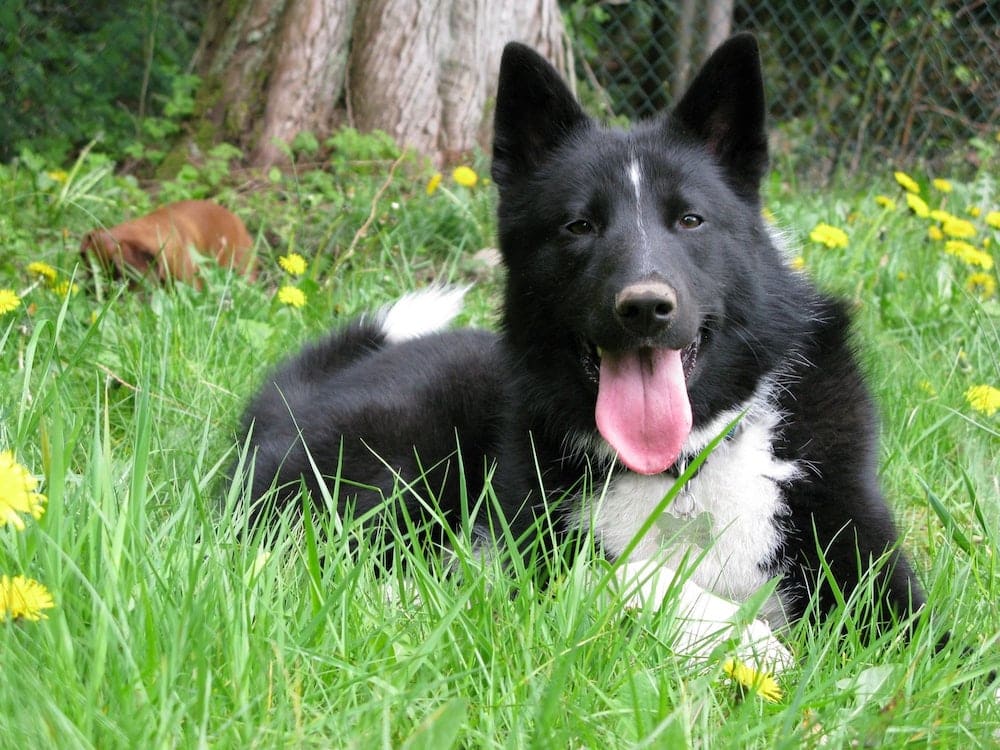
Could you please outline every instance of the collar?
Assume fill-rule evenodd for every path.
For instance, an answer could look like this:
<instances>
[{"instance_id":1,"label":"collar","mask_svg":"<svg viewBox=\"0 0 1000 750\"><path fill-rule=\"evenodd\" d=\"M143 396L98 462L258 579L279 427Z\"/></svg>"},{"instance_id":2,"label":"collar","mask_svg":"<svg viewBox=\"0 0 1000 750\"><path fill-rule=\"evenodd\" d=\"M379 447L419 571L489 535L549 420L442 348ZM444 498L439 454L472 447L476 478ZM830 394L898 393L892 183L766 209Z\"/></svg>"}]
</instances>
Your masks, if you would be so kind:
<instances>
[{"instance_id":1,"label":"collar","mask_svg":"<svg viewBox=\"0 0 1000 750\"><path fill-rule=\"evenodd\" d=\"M697 452L687 453L682 452L674 464L662 473L676 480L686 471L689 465L700 455L701 451ZM716 447L734 438L740 430L742 421L732 426ZM711 454L707 454L703 462L695 468L688 481L696 477L709 459Z\"/></svg>"}]
</instances>

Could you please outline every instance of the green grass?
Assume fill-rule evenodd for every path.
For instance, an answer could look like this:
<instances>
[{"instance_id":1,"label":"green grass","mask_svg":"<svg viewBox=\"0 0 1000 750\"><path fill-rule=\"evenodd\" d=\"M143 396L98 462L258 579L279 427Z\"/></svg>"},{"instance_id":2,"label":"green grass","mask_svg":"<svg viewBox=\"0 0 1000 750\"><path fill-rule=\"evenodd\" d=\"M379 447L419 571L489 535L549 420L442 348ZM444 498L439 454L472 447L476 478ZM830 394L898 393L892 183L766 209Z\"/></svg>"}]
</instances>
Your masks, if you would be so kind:
<instances>
[{"instance_id":1,"label":"green grass","mask_svg":"<svg viewBox=\"0 0 1000 750\"><path fill-rule=\"evenodd\" d=\"M999 417L973 411L964 395L972 384L1000 385L1000 307L963 290L969 270L926 237L928 222L874 205L873 192L903 197L888 173L863 189L820 193L773 182L768 201L820 284L847 297L856 307L859 345L883 414L882 477L932 601L933 616L909 644L893 632L872 645L834 636L841 624L851 633L858 617L851 601L824 626L798 626L786 635L800 666L781 677L784 697L770 704L725 682L719 664L685 661L669 648L677 630L668 611L627 613L596 583L606 564L586 553L565 561L565 570L548 589L536 588L530 570L511 577L493 560L478 570L461 539L456 544L461 577L441 575L442 561L415 554L380 577L377 544L347 554L356 530L323 513L277 527L272 545L245 535L237 501L222 478L238 453L234 430L240 411L269 366L333 324L436 278L476 282L464 323L493 325L500 274L473 261L474 253L493 244L491 189L455 187L427 196L427 172L406 159L387 180L394 154L346 156L326 168L252 182L206 170L158 187L165 196L216 194L245 217L256 237L264 272L254 285L215 271L201 293L183 286L128 289L80 277L80 291L64 298L26 273L27 263L44 260L66 277L81 273L74 251L84 230L151 205L149 194L91 154L62 182L39 169L0 165L0 286L22 293L22 306L0 317L0 444L43 480L48 512L22 532L0 526L0 575L26 575L44 583L56 601L46 620L0 622L0 745L7 747L404 747L408 748L573 747L995 747L1000 711L982 676L1000 665ZM996 183L986 171L948 196L925 187L924 196L960 214L969 205L1000 209ZM820 220L847 229L849 247L833 250L808 242L808 232ZM290 249L306 255L310 268L301 280L284 276L275 259ZM294 282L309 296L302 310L279 305L274 290ZM955 633L954 643L935 657L932 646L946 629ZM1000 238L979 219L977 241Z\"/></svg>"}]
</instances>

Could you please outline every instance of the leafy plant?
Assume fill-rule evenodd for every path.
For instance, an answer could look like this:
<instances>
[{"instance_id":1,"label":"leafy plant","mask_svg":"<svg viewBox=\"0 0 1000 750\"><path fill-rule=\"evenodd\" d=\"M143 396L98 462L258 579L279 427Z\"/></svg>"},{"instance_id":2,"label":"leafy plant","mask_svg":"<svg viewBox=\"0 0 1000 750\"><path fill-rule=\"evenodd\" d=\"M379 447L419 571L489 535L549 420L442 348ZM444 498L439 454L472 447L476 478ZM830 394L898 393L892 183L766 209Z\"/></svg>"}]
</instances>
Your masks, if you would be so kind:
<instances>
[{"instance_id":1,"label":"leafy plant","mask_svg":"<svg viewBox=\"0 0 1000 750\"><path fill-rule=\"evenodd\" d=\"M59 3L10 0L0 4L0 162L9 160L26 146L58 163L66 160L76 150L97 139L117 154L119 148L143 136L142 124L147 116L161 112L168 118L179 118L178 105L183 109L181 92L191 81L184 75L197 39L200 5L194 0L161 0L139 3L118 0L96 3L74 0ZM155 138L162 135L163 124L150 124Z\"/></svg>"}]
</instances>

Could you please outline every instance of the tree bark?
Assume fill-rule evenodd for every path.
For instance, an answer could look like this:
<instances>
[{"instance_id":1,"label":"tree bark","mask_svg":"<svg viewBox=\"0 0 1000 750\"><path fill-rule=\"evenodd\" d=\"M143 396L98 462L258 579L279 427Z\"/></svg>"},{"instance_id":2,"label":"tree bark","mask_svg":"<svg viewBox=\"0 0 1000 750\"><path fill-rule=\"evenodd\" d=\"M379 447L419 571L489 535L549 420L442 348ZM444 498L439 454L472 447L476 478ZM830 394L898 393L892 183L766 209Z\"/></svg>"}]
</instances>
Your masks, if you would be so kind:
<instances>
[{"instance_id":1,"label":"tree bark","mask_svg":"<svg viewBox=\"0 0 1000 750\"><path fill-rule=\"evenodd\" d=\"M707 4L706 15L706 22L705 46L703 56L704 60L724 41L731 35L734 0L712 0Z\"/></svg>"},{"instance_id":2,"label":"tree bark","mask_svg":"<svg viewBox=\"0 0 1000 750\"><path fill-rule=\"evenodd\" d=\"M259 163L274 163L283 153L274 141L289 142L300 131L322 132L330 128L346 71L351 28L357 6L356 0L298 0L287 9L282 24L270 75L261 136L253 160Z\"/></svg>"},{"instance_id":3,"label":"tree bark","mask_svg":"<svg viewBox=\"0 0 1000 750\"><path fill-rule=\"evenodd\" d=\"M704 2L695 2L695 0L681 0L676 25L676 40L673 52L674 72L671 81L671 91L675 101L686 91L695 70L731 34L734 0L708 0Z\"/></svg>"},{"instance_id":4,"label":"tree bark","mask_svg":"<svg viewBox=\"0 0 1000 750\"><path fill-rule=\"evenodd\" d=\"M435 149L442 119L442 103L436 92L440 62L438 56L447 46L447 31L441 3L409 0L367 0L354 30L350 68L349 99L353 124L362 131L383 130L400 142L429 154Z\"/></svg>"},{"instance_id":5,"label":"tree bark","mask_svg":"<svg viewBox=\"0 0 1000 750\"><path fill-rule=\"evenodd\" d=\"M674 102L678 100L686 89L695 63L693 57L695 41L695 16L696 4L694 0L683 0L680 6L674 54L674 73L671 85L672 95Z\"/></svg>"},{"instance_id":6,"label":"tree bark","mask_svg":"<svg viewBox=\"0 0 1000 750\"><path fill-rule=\"evenodd\" d=\"M557 0L253 0L217 1L211 7L197 57L197 69L205 79L203 111L221 137L243 146L253 164L269 165L285 158L280 142L289 142L298 132L309 131L321 139L345 122L366 131L380 128L400 143L426 153L439 162L452 160L488 141L493 97L500 54L506 40L518 39L534 46L563 72L571 72L571 61Z\"/></svg>"},{"instance_id":7,"label":"tree bark","mask_svg":"<svg viewBox=\"0 0 1000 750\"><path fill-rule=\"evenodd\" d=\"M216 2L210 7L199 45L194 57L194 68L205 82L199 94L201 113L215 128L221 137L245 145L256 131L255 124L263 114L262 88L277 40L277 30L287 5L294 0L241 0L232 3Z\"/></svg>"}]
</instances>

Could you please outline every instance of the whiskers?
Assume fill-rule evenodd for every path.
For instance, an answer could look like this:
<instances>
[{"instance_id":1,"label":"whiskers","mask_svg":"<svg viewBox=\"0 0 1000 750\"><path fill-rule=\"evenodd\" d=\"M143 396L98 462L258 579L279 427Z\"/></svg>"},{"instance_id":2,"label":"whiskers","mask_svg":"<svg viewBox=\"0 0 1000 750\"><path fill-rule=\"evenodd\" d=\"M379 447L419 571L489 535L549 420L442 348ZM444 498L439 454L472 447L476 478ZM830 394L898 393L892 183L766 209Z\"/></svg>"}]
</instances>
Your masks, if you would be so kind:
<instances>
[{"instance_id":1,"label":"whiskers","mask_svg":"<svg viewBox=\"0 0 1000 750\"><path fill-rule=\"evenodd\" d=\"M612 447L596 432L567 431L562 438L560 448L560 463L564 464L568 462L588 464L596 474L604 474L612 468L617 460L617 455Z\"/></svg>"}]
</instances>

